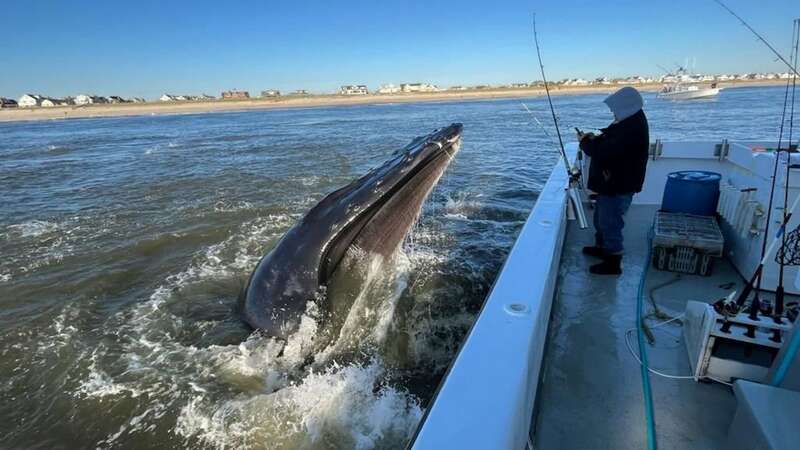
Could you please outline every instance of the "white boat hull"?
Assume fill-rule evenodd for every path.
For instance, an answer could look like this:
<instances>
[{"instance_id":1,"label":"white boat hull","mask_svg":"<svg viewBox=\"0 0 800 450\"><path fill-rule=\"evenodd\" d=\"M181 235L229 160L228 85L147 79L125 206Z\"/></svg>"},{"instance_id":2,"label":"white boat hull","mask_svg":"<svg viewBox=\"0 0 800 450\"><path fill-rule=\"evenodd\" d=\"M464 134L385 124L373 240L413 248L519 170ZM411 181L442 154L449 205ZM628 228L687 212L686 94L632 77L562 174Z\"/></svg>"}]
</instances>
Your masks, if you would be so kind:
<instances>
[{"instance_id":1,"label":"white boat hull","mask_svg":"<svg viewBox=\"0 0 800 450\"><path fill-rule=\"evenodd\" d=\"M718 95L720 91L720 88L706 88L702 89L681 91L665 92L659 93L658 97L663 99L672 100L690 100L697 99L714 97Z\"/></svg>"}]
</instances>

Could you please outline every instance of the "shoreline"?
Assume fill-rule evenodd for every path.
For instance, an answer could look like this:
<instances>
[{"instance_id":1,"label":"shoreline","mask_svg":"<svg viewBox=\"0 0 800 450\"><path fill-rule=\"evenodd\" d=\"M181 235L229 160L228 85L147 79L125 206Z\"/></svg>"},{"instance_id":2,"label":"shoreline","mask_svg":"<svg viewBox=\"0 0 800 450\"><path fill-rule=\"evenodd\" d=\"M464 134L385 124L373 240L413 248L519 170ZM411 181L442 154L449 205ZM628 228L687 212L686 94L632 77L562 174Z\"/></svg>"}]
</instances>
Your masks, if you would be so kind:
<instances>
[{"instance_id":1,"label":"shoreline","mask_svg":"<svg viewBox=\"0 0 800 450\"><path fill-rule=\"evenodd\" d=\"M79 118L102 118L131 116L197 114L221 112L233 112L268 109L293 108L308 108L338 106L380 104L455 101L472 101L511 98L536 97L546 95L543 88L491 88L487 89L462 91L446 91L425 93L372 94L360 96L326 95L312 95L301 97L258 98L241 100L219 100L184 102L156 102L54 107L20 108L0 109L0 122L59 120ZM554 86L550 88L551 95L569 95L610 93L625 85L611 86ZM722 82L718 83L719 87L726 88L764 86L776 86L785 84L785 80L758 80L754 81ZM642 92L658 92L664 85L660 83L635 86Z\"/></svg>"}]
</instances>

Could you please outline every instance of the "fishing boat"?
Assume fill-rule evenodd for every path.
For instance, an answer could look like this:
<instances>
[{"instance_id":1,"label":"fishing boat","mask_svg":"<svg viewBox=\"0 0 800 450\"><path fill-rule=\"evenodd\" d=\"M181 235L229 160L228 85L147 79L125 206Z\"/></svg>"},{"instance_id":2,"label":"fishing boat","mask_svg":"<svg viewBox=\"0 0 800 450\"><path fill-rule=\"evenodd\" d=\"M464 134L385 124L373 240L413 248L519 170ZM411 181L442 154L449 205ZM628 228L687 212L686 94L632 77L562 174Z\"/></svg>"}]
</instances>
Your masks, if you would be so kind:
<instances>
[{"instance_id":1,"label":"fishing boat","mask_svg":"<svg viewBox=\"0 0 800 450\"><path fill-rule=\"evenodd\" d=\"M707 98L711 98L717 96L721 90L716 83L712 83L709 87L702 87L695 84L691 84L686 82L689 78L683 68L680 68L674 76L676 80L675 82L664 86L656 97L667 100L690 100Z\"/></svg>"},{"instance_id":2,"label":"fishing boat","mask_svg":"<svg viewBox=\"0 0 800 450\"><path fill-rule=\"evenodd\" d=\"M554 168L503 267L479 315L447 373L409 445L413 449L497 448L574 449L599 448L628 449L655 448L656 439L664 448L796 448L800 433L795 425L800 417L800 331L789 318L776 325L771 316L759 315L757 322L747 322L746 313L727 317L714 311L714 303L743 289L745 279L759 267L765 234L771 243L785 209L781 173L786 169L774 142L723 141L717 142L651 142L646 181L626 216L624 269L622 277L591 276L587 269L594 261L582 254L582 246L593 244L593 233L570 218L569 174L563 160ZM673 173L718 173L719 195L712 221L724 240L724 252L703 276L659 269L652 235ZM800 195L800 160L793 154L788 169L787 201L792 204ZM776 291L781 268L770 256L762 271L762 291ZM800 292L796 285L797 267L784 266L787 311ZM576 143L566 145L569 160L581 167ZM719 331L727 319L735 322L728 336ZM774 173L778 174L773 202L768 201ZM795 230L800 220L789 219L787 230ZM747 338L748 325L754 325L755 338ZM653 335L648 343L645 325ZM774 211L767 221L770 202Z\"/></svg>"},{"instance_id":3,"label":"fishing boat","mask_svg":"<svg viewBox=\"0 0 800 450\"><path fill-rule=\"evenodd\" d=\"M680 83L675 83L675 84L664 87L659 93L657 97L662 99L671 100L690 100L708 98L714 97L718 95L721 89L715 84L713 84L709 87L700 87L696 85L687 85Z\"/></svg>"}]
</instances>

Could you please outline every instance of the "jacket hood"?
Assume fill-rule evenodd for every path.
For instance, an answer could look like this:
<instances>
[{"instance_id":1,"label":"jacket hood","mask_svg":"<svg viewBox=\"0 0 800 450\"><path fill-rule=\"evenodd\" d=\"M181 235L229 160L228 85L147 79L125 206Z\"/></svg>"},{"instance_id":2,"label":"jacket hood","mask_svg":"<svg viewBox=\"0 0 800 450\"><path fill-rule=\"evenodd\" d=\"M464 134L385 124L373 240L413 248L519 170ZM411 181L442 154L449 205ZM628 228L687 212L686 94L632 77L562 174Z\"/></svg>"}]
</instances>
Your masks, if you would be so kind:
<instances>
[{"instance_id":1,"label":"jacket hood","mask_svg":"<svg viewBox=\"0 0 800 450\"><path fill-rule=\"evenodd\" d=\"M643 100L639 92L634 87L623 87L606 98L604 102L614 114L616 123L633 115L643 108Z\"/></svg>"}]
</instances>

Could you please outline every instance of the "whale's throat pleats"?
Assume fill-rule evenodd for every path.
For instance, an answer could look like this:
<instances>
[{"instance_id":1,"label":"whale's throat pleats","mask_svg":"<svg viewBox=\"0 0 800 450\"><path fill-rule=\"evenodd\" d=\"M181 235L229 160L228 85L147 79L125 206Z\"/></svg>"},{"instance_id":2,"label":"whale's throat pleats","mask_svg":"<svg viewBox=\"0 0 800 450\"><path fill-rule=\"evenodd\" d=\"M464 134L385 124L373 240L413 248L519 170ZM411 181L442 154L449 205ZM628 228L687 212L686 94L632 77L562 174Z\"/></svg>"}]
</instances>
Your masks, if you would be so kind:
<instances>
[{"instance_id":1,"label":"whale's throat pleats","mask_svg":"<svg viewBox=\"0 0 800 450\"><path fill-rule=\"evenodd\" d=\"M419 215L423 204L446 168L448 161L447 155L443 153L436 156L434 160L430 161L422 168L377 211L371 217L358 234L352 244L367 254L375 254L388 258L398 249Z\"/></svg>"},{"instance_id":2,"label":"whale's throat pleats","mask_svg":"<svg viewBox=\"0 0 800 450\"><path fill-rule=\"evenodd\" d=\"M331 244L321 262L320 273L320 283L325 284L331 277L350 248L355 246L365 254L376 254L387 258L399 247L418 216L425 200L448 165L449 159L447 153L441 153L429 161L398 189L394 191L381 202L362 215L341 232Z\"/></svg>"}]
</instances>

